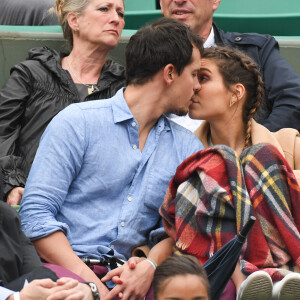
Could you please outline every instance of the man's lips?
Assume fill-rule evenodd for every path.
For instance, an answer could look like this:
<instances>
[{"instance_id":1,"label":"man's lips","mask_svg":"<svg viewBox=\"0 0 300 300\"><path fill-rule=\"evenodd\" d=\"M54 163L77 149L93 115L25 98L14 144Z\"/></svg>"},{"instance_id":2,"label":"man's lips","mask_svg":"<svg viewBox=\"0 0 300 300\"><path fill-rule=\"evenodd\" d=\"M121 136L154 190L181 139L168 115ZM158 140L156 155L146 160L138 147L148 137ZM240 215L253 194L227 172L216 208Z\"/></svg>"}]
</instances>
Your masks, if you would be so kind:
<instances>
[{"instance_id":1,"label":"man's lips","mask_svg":"<svg viewBox=\"0 0 300 300\"><path fill-rule=\"evenodd\" d=\"M175 9L173 10L172 11L172 15L176 16L177 17L186 16L191 13L191 11L186 9Z\"/></svg>"}]
</instances>

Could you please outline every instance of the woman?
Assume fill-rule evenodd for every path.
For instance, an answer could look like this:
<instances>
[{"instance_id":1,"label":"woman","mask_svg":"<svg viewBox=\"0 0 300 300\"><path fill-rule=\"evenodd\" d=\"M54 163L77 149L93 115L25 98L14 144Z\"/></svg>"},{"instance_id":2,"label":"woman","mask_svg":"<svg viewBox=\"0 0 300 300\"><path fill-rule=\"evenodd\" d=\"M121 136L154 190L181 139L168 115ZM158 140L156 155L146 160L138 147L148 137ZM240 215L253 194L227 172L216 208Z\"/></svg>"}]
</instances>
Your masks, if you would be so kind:
<instances>
[{"instance_id":1,"label":"woman","mask_svg":"<svg viewBox=\"0 0 300 300\"><path fill-rule=\"evenodd\" d=\"M10 77L0 91L0 163L4 177L4 193L7 203L13 205L20 203L27 177L39 143L40 138L48 124L55 115L71 103L100 99L110 98L125 84L124 69L121 65L107 59L108 52L118 44L124 25L124 1L120 0L57 0L53 9L58 15L63 31L64 36L71 48L69 56L62 56L54 50L43 47L30 50L28 60L18 64L12 68Z\"/></svg>"},{"instance_id":2,"label":"woman","mask_svg":"<svg viewBox=\"0 0 300 300\"><path fill-rule=\"evenodd\" d=\"M300 204L300 188L295 177L299 179L300 159L299 155L300 143L299 133L292 129L283 129L276 133L272 133L262 126L256 123L253 118L264 97L262 77L255 63L239 51L221 47L206 49L202 59L199 77L201 88L191 104L189 113L190 117L205 120L195 132L206 148L190 157L179 166L171 183L160 211L163 218L166 231L176 243L177 248L187 254L193 254L203 263L219 249L235 236L252 214L257 220L242 251L241 267L243 275L238 265L232 278L238 293L237 299L270 299L272 295L272 281L281 281L273 289L273 299L294 299L294 295L300 296L300 275L289 271L300 272ZM235 299L235 295L231 295L224 299Z\"/></svg>"},{"instance_id":3,"label":"woman","mask_svg":"<svg viewBox=\"0 0 300 300\"><path fill-rule=\"evenodd\" d=\"M191 118L205 120L195 132L196 136L200 139L204 146L206 148L215 144L223 144L229 146L233 149L240 155L243 150L251 145L262 143L267 143L276 147L285 158L293 170L298 182L300 182L300 136L298 131L294 129L283 129L273 134L263 126L255 122L253 118L263 99L264 93L262 77L256 64L248 57L244 55L239 51L221 47L207 49L202 60L202 67L198 77L202 87L200 91L194 100L190 108L189 114Z\"/></svg>"},{"instance_id":4,"label":"woman","mask_svg":"<svg viewBox=\"0 0 300 300\"><path fill-rule=\"evenodd\" d=\"M209 284L206 273L204 269L196 258L192 256L181 255L179 256L175 255L169 258L165 261L156 269L152 285L154 297L155 300L174 299L195 299L210 300L210 293Z\"/></svg>"}]
</instances>

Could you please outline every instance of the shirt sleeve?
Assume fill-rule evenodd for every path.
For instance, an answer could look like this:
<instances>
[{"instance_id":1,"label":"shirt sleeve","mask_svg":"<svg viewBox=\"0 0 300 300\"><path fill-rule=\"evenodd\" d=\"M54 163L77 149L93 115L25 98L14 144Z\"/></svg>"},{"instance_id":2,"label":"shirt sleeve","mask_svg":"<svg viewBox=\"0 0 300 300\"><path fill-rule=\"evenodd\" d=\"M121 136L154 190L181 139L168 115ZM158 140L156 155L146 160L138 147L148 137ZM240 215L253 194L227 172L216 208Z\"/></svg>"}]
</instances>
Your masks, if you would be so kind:
<instances>
[{"instance_id":1,"label":"shirt sleeve","mask_svg":"<svg viewBox=\"0 0 300 300\"><path fill-rule=\"evenodd\" d=\"M260 50L260 55L267 100L266 105L271 107L265 109L271 111L270 115L261 123L271 131L274 132L282 128L294 128L300 131L300 79L293 68L290 65L280 54L278 44L274 38L270 37L267 42Z\"/></svg>"},{"instance_id":2,"label":"shirt sleeve","mask_svg":"<svg viewBox=\"0 0 300 300\"><path fill-rule=\"evenodd\" d=\"M78 175L82 164L85 151L85 144L84 137L85 125L84 118L79 108L75 105L70 105L56 116L50 123L43 135L31 169L21 203L20 213L22 224L22 228L28 238L33 240L47 236L57 231L62 231L67 235L69 229L66 223L57 221L56 216L59 212L64 202L73 179Z\"/></svg>"},{"instance_id":3,"label":"shirt sleeve","mask_svg":"<svg viewBox=\"0 0 300 300\"><path fill-rule=\"evenodd\" d=\"M196 137L196 135L192 133L190 136L189 142L186 143L185 153L184 157L185 156L183 160L190 156L191 155L199 151L204 149L204 147L200 140Z\"/></svg>"},{"instance_id":4,"label":"shirt sleeve","mask_svg":"<svg viewBox=\"0 0 300 300\"><path fill-rule=\"evenodd\" d=\"M15 293L15 292L6 288L0 286L0 300L5 300L11 295L14 293Z\"/></svg>"},{"instance_id":5,"label":"shirt sleeve","mask_svg":"<svg viewBox=\"0 0 300 300\"><path fill-rule=\"evenodd\" d=\"M1 143L0 152L0 164L3 173L4 191L4 195L7 195L12 188L17 187L24 187L26 180L26 176L23 167L23 159L18 150L17 140L18 140L22 122L22 118L25 108L25 104L31 92L31 86L30 84L32 81L30 77L20 65L16 65L13 70L11 75L0 91L0 145Z\"/></svg>"},{"instance_id":6,"label":"shirt sleeve","mask_svg":"<svg viewBox=\"0 0 300 300\"><path fill-rule=\"evenodd\" d=\"M154 245L158 243L162 240L168 237L167 233L165 231L162 220L160 217L160 222L159 227L151 231L149 237L149 246L150 248L154 246Z\"/></svg>"}]
</instances>

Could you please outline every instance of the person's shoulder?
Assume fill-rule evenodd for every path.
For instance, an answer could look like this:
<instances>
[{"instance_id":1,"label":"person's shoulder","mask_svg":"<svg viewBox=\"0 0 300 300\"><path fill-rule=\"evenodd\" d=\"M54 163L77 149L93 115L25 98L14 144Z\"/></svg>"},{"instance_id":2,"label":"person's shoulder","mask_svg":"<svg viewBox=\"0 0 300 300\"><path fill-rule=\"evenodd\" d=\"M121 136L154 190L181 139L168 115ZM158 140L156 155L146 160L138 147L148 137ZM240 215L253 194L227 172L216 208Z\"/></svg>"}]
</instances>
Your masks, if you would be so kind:
<instances>
[{"instance_id":1,"label":"person's shoulder","mask_svg":"<svg viewBox=\"0 0 300 300\"><path fill-rule=\"evenodd\" d=\"M28 53L27 59L18 63L12 67L11 72L15 69L21 68L22 69L32 70L32 69L36 71L35 68L39 68L39 69L43 66L48 65L50 61L52 61L56 64L57 61L60 61L60 56L59 52L53 49L51 49L47 47L37 47L29 50Z\"/></svg>"},{"instance_id":2,"label":"person's shoulder","mask_svg":"<svg viewBox=\"0 0 300 300\"><path fill-rule=\"evenodd\" d=\"M107 74L111 75L118 78L125 79L125 67L120 64L119 63L109 59L110 60L107 60L104 66L102 71L104 75Z\"/></svg>"},{"instance_id":3,"label":"person's shoulder","mask_svg":"<svg viewBox=\"0 0 300 300\"><path fill-rule=\"evenodd\" d=\"M219 28L217 28L217 30L221 37L221 39L225 40L225 42L238 46L254 45L258 47L262 47L267 43L273 42L276 43L276 40L272 36L267 34L251 33L230 32L225 32Z\"/></svg>"},{"instance_id":4,"label":"person's shoulder","mask_svg":"<svg viewBox=\"0 0 300 300\"><path fill-rule=\"evenodd\" d=\"M81 117L86 115L91 116L92 116L93 112L97 114L101 114L101 112L107 113L107 109L111 109L113 98L108 99L94 100L79 103L75 103L71 104L61 111L59 114L63 117L67 116L68 117Z\"/></svg>"},{"instance_id":5,"label":"person's shoulder","mask_svg":"<svg viewBox=\"0 0 300 300\"><path fill-rule=\"evenodd\" d=\"M193 133L189 130L181 125L172 120L166 116L164 115L165 120L166 124L168 124L170 126L171 130L175 131L173 132L178 132L180 134L186 134L190 136L191 135L193 135Z\"/></svg>"}]
</instances>

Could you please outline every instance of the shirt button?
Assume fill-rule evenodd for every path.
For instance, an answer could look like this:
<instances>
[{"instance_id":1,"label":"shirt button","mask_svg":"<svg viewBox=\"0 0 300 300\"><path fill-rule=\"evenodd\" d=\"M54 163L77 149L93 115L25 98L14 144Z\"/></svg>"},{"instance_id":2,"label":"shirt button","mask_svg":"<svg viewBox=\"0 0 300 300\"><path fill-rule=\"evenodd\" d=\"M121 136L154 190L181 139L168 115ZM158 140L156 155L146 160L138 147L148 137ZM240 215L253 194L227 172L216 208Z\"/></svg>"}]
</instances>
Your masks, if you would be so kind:
<instances>
[{"instance_id":1,"label":"shirt button","mask_svg":"<svg viewBox=\"0 0 300 300\"><path fill-rule=\"evenodd\" d=\"M136 126L136 122L132 122L131 126L132 125L134 128Z\"/></svg>"},{"instance_id":2,"label":"shirt button","mask_svg":"<svg viewBox=\"0 0 300 300\"><path fill-rule=\"evenodd\" d=\"M137 149L137 145L133 145L133 149L136 150Z\"/></svg>"},{"instance_id":3,"label":"shirt button","mask_svg":"<svg viewBox=\"0 0 300 300\"><path fill-rule=\"evenodd\" d=\"M125 226L125 222L121 222L121 226L124 227Z\"/></svg>"},{"instance_id":4,"label":"shirt button","mask_svg":"<svg viewBox=\"0 0 300 300\"><path fill-rule=\"evenodd\" d=\"M235 41L238 42L242 40L242 37L239 36L235 38Z\"/></svg>"},{"instance_id":5,"label":"shirt button","mask_svg":"<svg viewBox=\"0 0 300 300\"><path fill-rule=\"evenodd\" d=\"M111 248L114 249L114 245L111 245Z\"/></svg>"},{"instance_id":6,"label":"shirt button","mask_svg":"<svg viewBox=\"0 0 300 300\"><path fill-rule=\"evenodd\" d=\"M132 197L128 197L128 201L131 202L132 201Z\"/></svg>"}]
</instances>

